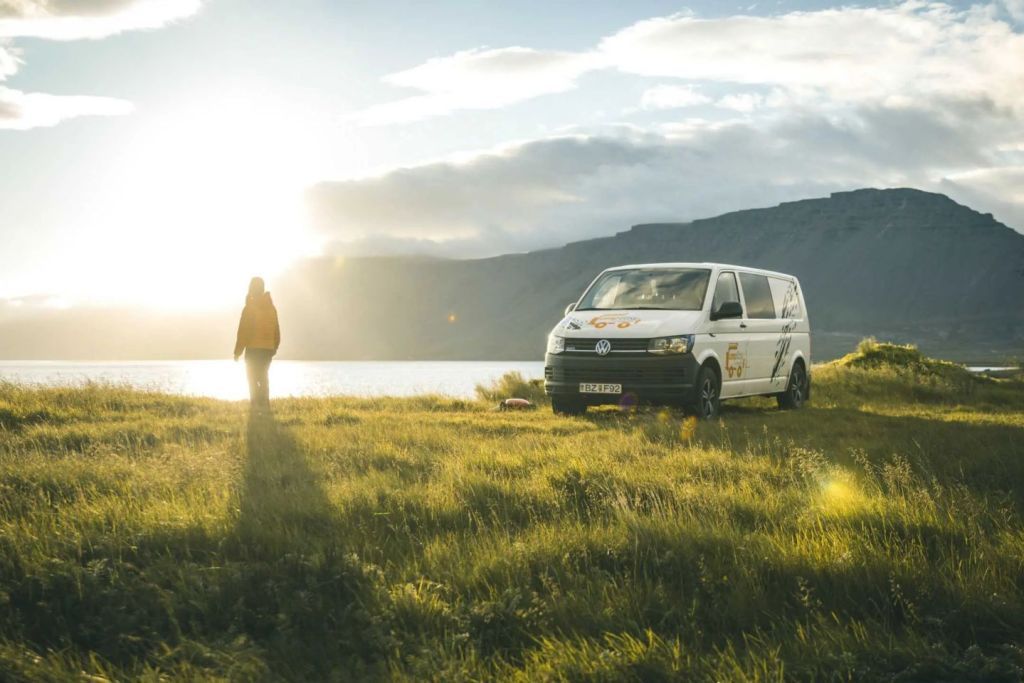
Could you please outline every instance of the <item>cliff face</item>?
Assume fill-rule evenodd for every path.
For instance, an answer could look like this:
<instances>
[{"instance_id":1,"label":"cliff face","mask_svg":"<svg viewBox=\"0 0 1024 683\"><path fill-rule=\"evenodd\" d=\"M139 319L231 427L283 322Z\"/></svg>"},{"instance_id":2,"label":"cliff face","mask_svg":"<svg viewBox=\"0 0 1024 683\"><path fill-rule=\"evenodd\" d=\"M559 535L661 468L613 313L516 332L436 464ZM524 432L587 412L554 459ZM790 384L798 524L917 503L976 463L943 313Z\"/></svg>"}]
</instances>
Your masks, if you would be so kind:
<instances>
[{"instance_id":1,"label":"cliff face","mask_svg":"<svg viewBox=\"0 0 1024 683\"><path fill-rule=\"evenodd\" d=\"M666 261L718 261L766 268L798 275L803 285L815 334L817 358L844 353L852 341L868 334L917 343L930 352L973 359L1024 351L1024 235L945 196L908 189L879 190L865 189L683 223L639 225L610 237L569 244L562 248L469 261L396 258L309 261L295 268L276 293L289 326L289 356L309 358L434 358L487 359L540 358L546 333L598 272L616 264Z\"/></svg>"}]
</instances>

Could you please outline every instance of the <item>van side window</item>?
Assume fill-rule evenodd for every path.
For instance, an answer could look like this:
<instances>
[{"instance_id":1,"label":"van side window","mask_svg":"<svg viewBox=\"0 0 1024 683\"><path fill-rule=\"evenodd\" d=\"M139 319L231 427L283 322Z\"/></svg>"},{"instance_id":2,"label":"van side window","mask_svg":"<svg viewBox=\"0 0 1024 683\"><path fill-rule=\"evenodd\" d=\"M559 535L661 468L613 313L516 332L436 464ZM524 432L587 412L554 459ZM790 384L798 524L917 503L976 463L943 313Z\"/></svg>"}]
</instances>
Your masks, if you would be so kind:
<instances>
[{"instance_id":1,"label":"van side window","mask_svg":"<svg viewBox=\"0 0 1024 683\"><path fill-rule=\"evenodd\" d=\"M769 282L773 299L775 304L776 317L786 319L802 319L803 315L795 281L773 277L769 277Z\"/></svg>"},{"instance_id":2,"label":"van side window","mask_svg":"<svg viewBox=\"0 0 1024 683\"><path fill-rule=\"evenodd\" d=\"M711 311L716 311L724 303L732 301L739 303L740 301L735 275L730 272L724 272L719 274L712 303Z\"/></svg>"},{"instance_id":3,"label":"van side window","mask_svg":"<svg viewBox=\"0 0 1024 683\"><path fill-rule=\"evenodd\" d=\"M743 290L746 306L747 317L753 319L776 319L776 310L767 276L748 273L740 273L740 280Z\"/></svg>"}]
</instances>

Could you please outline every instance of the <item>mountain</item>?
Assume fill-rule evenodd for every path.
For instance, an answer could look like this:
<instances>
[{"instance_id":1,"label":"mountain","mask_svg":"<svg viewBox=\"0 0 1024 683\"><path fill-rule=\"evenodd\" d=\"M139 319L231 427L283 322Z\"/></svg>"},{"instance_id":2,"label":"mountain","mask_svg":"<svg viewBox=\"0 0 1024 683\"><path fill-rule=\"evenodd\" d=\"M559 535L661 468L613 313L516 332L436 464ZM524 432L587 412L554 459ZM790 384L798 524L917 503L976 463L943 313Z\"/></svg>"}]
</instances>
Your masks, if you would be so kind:
<instances>
[{"instance_id":1,"label":"mountain","mask_svg":"<svg viewBox=\"0 0 1024 683\"><path fill-rule=\"evenodd\" d=\"M608 237L572 243L560 248L474 260L451 260L410 257L336 259L325 257L300 262L273 284L283 328L282 357L308 359L541 359L547 333L595 276L606 267L632 263L676 261L721 261L782 271L800 277L808 304L815 359L822 360L844 354L863 336L917 343L927 354L962 360L997 361L1024 356L1024 235L945 196L911 189L864 189L683 223L644 224ZM0 358L119 359L222 358L230 354L239 310L186 314L95 309L35 310L23 305L5 307L0 300Z\"/></svg>"},{"instance_id":2,"label":"mountain","mask_svg":"<svg viewBox=\"0 0 1024 683\"><path fill-rule=\"evenodd\" d=\"M276 288L290 357L373 359L534 359L542 357L545 335L601 269L621 264L674 261L715 261L759 267L794 274L801 279L814 332L815 356L820 359L845 353L856 340L867 335L917 343L929 353L967 359L1004 358L1024 351L1024 235L943 195L908 189L864 189L689 222L639 225L609 237L572 243L560 248L474 260L409 258L315 259L294 268Z\"/></svg>"},{"instance_id":3,"label":"mountain","mask_svg":"<svg viewBox=\"0 0 1024 683\"><path fill-rule=\"evenodd\" d=\"M6 305L0 300L0 359L9 360L170 360L220 358L231 357L239 310L192 313L143 311L121 308L75 307L68 309Z\"/></svg>"}]
</instances>

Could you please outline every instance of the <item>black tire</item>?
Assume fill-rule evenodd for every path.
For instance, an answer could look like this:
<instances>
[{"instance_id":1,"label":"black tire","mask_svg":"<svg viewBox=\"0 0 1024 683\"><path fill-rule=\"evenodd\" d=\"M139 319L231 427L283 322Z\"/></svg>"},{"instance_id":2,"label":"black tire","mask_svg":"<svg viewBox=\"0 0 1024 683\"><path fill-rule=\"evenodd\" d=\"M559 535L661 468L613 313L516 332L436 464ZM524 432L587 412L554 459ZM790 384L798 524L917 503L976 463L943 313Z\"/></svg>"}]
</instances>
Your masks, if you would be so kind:
<instances>
[{"instance_id":1,"label":"black tire","mask_svg":"<svg viewBox=\"0 0 1024 683\"><path fill-rule=\"evenodd\" d=\"M797 360L793 366L786 390L777 396L778 407L783 410L799 409L805 404L809 396L809 378L803 362Z\"/></svg>"},{"instance_id":2,"label":"black tire","mask_svg":"<svg viewBox=\"0 0 1024 683\"><path fill-rule=\"evenodd\" d=\"M697 379L694 389L694 396L689 406L699 419L710 420L718 417L720 409L720 397L721 381L716 371L710 365L703 365L697 375Z\"/></svg>"},{"instance_id":3,"label":"black tire","mask_svg":"<svg viewBox=\"0 0 1024 683\"><path fill-rule=\"evenodd\" d=\"M576 416L584 414L587 409L587 405L577 400L552 397L552 409L554 413L559 415Z\"/></svg>"}]
</instances>

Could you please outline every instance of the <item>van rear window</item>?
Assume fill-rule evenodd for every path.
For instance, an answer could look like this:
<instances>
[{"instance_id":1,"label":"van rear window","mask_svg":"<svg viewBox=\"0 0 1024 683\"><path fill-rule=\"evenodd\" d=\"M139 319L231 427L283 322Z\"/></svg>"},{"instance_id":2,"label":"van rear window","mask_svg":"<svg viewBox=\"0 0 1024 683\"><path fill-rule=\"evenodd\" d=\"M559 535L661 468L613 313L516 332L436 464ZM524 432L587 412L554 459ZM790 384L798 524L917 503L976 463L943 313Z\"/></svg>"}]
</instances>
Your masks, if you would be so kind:
<instances>
[{"instance_id":1,"label":"van rear window","mask_svg":"<svg viewBox=\"0 0 1024 683\"><path fill-rule=\"evenodd\" d=\"M776 310L767 276L748 273L740 273L740 280L745 300L747 317L753 319L776 319Z\"/></svg>"},{"instance_id":2,"label":"van rear window","mask_svg":"<svg viewBox=\"0 0 1024 683\"><path fill-rule=\"evenodd\" d=\"M773 277L768 277L776 312L776 317L784 319L800 319L804 318L799 298L796 283L792 280Z\"/></svg>"},{"instance_id":3,"label":"van rear window","mask_svg":"<svg viewBox=\"0 0 1024 683\"><path fill-rule=\"evenodd\" d=\"M665 310L698 310L702 308L710 276L710 269L633 269L611 271L604 274L587 290L576 310L660 309Z\"/></svg>"}]
</instances>

